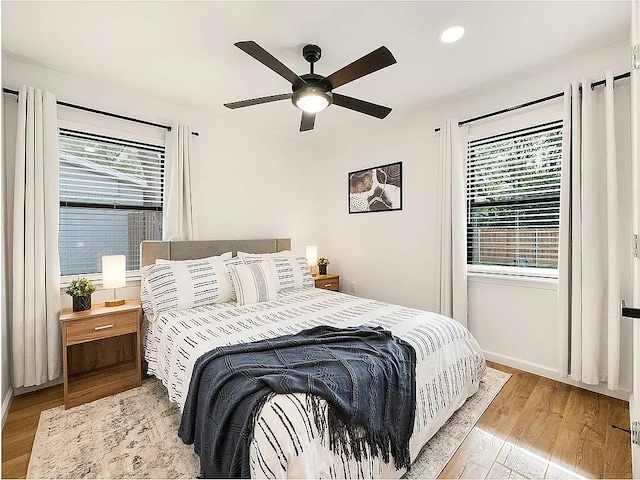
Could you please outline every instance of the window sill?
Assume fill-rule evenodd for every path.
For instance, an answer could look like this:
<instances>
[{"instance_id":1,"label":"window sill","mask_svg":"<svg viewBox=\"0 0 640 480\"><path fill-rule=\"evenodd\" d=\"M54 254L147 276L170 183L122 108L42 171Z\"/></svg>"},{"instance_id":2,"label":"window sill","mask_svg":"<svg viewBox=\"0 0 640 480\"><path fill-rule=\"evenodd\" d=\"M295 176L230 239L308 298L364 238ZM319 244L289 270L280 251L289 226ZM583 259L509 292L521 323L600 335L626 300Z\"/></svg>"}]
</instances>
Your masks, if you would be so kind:
<instances>
[{"instance_id":1,"label":"window sill","mask_svg":"<svg viewBox=\"0 0 640 480\"><path fill-rule=\"evenodd\" d=\"M467 265L467 270L468 274L477 274L496 275L514 277L534 278L535 279L540 278L553 279L557 280L558 274L557 269L509 266L491 265Z\"/></svg>"},{"instance_id":2,"label":"window sill","mask_svg":"<svg viewBox=\"0 0 640 480\"><path fill-rule=\"evenodd\" d=\"M557 278L549 277L525 275L521 274L510 274L490 272L471 271L467 271L468 283L487 284L525 288L534 288L548 290L557 290Z\"/></svg>"}]
</instances>

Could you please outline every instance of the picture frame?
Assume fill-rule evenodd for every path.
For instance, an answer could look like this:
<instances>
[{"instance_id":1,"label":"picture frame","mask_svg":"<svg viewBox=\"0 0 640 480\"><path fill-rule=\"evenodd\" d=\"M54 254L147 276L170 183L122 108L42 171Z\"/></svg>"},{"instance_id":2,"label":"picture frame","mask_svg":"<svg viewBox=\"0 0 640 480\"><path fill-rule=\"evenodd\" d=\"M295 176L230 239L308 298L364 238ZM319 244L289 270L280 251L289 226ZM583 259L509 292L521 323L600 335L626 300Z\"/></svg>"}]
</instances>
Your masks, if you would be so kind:
<instances>
[{"instance_id":1,"label":"picture frame","mask_svg":"<svg viewBox=\"0 0 640 480\"><path fill-rule=\"evenodd\" d=\"M402 210L402 162L396 162L351 172L348 175L349 214Z\"/></svg>"}]
</instances>

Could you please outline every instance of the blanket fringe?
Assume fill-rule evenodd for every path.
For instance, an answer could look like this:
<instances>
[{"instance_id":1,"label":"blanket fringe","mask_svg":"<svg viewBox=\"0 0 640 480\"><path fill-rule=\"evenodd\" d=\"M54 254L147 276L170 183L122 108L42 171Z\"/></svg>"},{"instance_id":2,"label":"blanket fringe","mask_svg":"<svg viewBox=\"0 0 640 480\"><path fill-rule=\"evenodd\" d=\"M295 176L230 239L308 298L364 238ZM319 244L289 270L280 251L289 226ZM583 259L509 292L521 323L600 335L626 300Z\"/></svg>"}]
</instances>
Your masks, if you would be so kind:
<instances>
[{"instance_id":1,"label":"blanket fringe","mask_svg":"<svg viewBox=\"0 0 640 480\"><path fill-rule=\"evenodd\" d=\"M345 422L338 415L338 411L321 398L313 395L306 395L307 409L313 413L314 422L320 434L322 443L328 437L331 450L348 460L354 459L359 462L370 456L377 456L382 458L385 463L389 463L391 454L393 456L396 470L405 468L409 471L411 463L409 447L401 445L400 439L361 425Z\"/></svg>"},{"instance_id":2,"label":"blanket fringe","mask_svg":"<svg viewBox=\"0 0 640 480\"><path fill-rule=\"evenodd\" d=\"M271 392L260 399L256 404L250 413L251 417L248 425L253 427L256 423L258 417L262 410L264 405L276 396L277 393ZM254 438L255 434L255 428L250 428L242 431L242 435L246 443L247 448L249 447Z\"/></svg>"}]
</instances>

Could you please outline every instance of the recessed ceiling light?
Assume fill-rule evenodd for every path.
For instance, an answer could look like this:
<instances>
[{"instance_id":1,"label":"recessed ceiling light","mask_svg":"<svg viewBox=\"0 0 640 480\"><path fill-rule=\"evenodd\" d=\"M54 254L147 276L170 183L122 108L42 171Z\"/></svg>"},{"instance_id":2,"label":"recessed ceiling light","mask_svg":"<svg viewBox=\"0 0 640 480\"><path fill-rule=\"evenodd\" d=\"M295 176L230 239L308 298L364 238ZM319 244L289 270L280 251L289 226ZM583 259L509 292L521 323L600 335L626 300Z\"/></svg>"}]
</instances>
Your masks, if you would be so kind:
<instances>
[{"instance_id":1,"label":"recessed ceiling light","mask_svg":"<svg viewBox=\"0 0 640 480\"><path fill-rule=\"evenodd\" d=\"M461 25L456 25L447 28L441 32L439 37L441 42L446 43L451 43L455 42L459 40L463 37L464 33L464 29Z\"/></svg>"}]
</instances>

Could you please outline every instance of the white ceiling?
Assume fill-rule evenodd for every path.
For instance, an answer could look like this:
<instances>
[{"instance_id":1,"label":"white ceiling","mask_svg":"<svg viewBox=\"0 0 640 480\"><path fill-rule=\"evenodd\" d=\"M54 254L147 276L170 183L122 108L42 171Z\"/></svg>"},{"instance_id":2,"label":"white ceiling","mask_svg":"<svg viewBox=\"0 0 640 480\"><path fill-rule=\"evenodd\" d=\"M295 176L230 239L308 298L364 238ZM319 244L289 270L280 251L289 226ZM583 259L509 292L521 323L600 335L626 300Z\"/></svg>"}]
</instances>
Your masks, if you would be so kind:
<instances>
[{"instance_id":1,"label":"white ceiling","mask_svg":"<svg viewBox=\"0 0 640 480\"><path fill-rule=\"evenodd\" d=\"M239 40L254 40L298 74L309 72L300 51L305 43L317 43L324 52L315 72L327 75L384 44L390 49L399 63L337 89L337 92L395 108L418 101L425 102L460 92L564 56L585 52L626 39L630 29L630 5L629 1L429 2L281 2L114 2L2 1L2 48L6 55L177 104L210 111L221 108L225 102L289 92L291 88L286 81L232 45ZM437 40L438 32L452 23L462 23L467 33L461 42L445 46ZM264 108L281 109L283 104L254 106L244 110Z\"/></svg>"}]
</instances>

